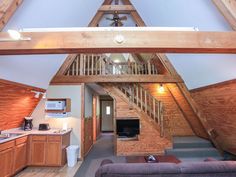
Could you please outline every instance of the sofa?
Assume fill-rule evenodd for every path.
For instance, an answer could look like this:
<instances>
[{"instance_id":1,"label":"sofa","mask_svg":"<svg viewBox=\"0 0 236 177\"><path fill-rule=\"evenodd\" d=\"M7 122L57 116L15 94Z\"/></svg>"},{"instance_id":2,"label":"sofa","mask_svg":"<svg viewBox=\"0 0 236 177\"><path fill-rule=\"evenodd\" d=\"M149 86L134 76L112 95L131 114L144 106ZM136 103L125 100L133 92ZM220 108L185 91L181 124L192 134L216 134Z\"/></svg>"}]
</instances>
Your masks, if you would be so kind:
<instances>
[{"instance_id":1,"label":"sofa","mask_svg":"<svg viewBox=\"0 0 236 177\"><path fill-rule=\"evenodd\" d=\"M110 160L103 160L100 167L96 172L95 177L236 177L236 161L217 161L195 162L183 162L178 164L172 163L114 163Z\"/></svg>"}]
</instances>

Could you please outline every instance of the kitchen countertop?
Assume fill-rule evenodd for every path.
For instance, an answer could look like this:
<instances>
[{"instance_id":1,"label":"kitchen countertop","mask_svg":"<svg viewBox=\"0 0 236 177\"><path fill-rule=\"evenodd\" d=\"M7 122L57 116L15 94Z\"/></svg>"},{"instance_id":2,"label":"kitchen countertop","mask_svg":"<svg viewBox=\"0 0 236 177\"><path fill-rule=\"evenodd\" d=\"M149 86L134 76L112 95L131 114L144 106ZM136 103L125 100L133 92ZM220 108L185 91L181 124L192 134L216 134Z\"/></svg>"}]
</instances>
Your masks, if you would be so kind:
<instances>
[{"instance_id":1,"label":"kitchen countertop","mask_svg":"<svg viewBox=\"0 0 236 177\"><path fill-rule=\"evenodd\" d=\"M7 138L2 140L0 140L0 144L3 143L16 139L22 137L29 135L63 135L68 133L72 131L72 129L63 130L63 131L60 129L55 129L55 128L48 130L44 131L40 131L36 128L34 128L30 131L25 131L20 128L18 128L14 129L6 130L2 131L2 134L10 134L8 133L20 134L20 135L12 137Z\"/></svg>"}]
</instances>

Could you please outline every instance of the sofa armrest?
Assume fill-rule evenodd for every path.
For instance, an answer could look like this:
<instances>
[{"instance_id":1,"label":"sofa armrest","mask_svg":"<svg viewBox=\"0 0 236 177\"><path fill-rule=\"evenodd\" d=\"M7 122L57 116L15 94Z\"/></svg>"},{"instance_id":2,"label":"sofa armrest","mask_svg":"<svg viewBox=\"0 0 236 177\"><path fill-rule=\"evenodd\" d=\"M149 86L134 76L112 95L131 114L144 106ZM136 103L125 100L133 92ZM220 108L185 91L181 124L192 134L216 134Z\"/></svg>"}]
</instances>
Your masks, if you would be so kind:
<instances>
[{"instance_id":1,"label":"sofa armrest","mask_svg":"<svg viewBox=\"0 0 236 177\"><path fill-rule=\"evenodd\" d=\"M101 166L109 164L113 164L113 161L109 159L105 159L101 162L100 166Z\"/></svg>"}]
</instances>

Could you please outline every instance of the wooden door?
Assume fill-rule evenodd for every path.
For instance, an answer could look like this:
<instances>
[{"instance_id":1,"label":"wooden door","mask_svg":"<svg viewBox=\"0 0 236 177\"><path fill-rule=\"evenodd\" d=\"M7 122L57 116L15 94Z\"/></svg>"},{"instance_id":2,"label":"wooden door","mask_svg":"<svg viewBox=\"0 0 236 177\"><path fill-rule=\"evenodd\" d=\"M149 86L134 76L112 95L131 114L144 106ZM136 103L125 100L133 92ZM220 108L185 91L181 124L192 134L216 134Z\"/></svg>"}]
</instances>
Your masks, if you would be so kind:
<instances>
[{"instance_id":1,"label":"wooden door","mask_svg":"<svg viewBox=\"0 0 236 177\"><path fill-rule=\"evenodd\" d=\"M0 152L0 177L9 177L13 174L14 156L14 148L9 148L5 150Z\"/></svg>"},{"instance_id":2,"label":"wooden door","mask_svg":"<svg viewBox=\"0 0 236 177\"><path fill-rule=\"evenodd\" d=\"M22 169L27 166L27 143L21 143L23 144L16 145L15 150L15 167L14 165L15 169L14 172L16 172Z\"/></svg>"},{"instance_id":3,"label":"wooden door","mask_svg":"<svg viewBox=\"0 0 236 177\"><path fill-rule=\"evenodd\" d=\"M113 131L113 101L101 101L101 130L104 132L109 131Z\"/></svg>"}]
</instances>

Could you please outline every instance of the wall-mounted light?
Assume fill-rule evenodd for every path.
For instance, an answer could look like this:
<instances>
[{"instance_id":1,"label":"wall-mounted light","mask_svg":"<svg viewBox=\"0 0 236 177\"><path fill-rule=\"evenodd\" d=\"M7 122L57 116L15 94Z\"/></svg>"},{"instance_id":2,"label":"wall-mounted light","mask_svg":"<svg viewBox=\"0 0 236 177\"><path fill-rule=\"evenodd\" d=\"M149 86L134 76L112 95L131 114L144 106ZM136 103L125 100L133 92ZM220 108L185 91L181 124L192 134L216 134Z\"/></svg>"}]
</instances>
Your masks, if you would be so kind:
<instances>
[{"instance_id":1,"label":"wall-mounted light","mask_svg":"<svg viewBox=\"0 0 236 177\"><path fill-rule=\"evenodd\" d=\"M165 91L165 90L162 84L161 83L158 87L158 93L164 93Z\"/></svg>"},{"instance_id":2,"label":"wall-mounted light","mask_svg":"<svg viewBox=\"0 0 236 177\"><path fill-rule=\"evenodd\" d=\"M19 32L21 31L13 30L9 30L7 31L8 33L10 38L0 38L0 42L7 42L22 41L29 41L32 39L29 37L23 37L21 33Z\"/></svg>"},{"instance_id":3,"label":"wall-mounted light","mask_svg":"<svg viewBox=\"0 0 236 177\"><path fill-rule=\"evenodd\" d=\"M35 93L35 96L33 97L38 98L42 95L42 99L43 97L45 100L46 96L46 93L38 91L36 91L32 90L31 92Z\"/></svg>"}]
</instances>

